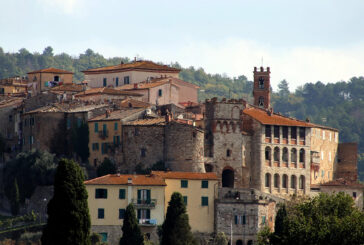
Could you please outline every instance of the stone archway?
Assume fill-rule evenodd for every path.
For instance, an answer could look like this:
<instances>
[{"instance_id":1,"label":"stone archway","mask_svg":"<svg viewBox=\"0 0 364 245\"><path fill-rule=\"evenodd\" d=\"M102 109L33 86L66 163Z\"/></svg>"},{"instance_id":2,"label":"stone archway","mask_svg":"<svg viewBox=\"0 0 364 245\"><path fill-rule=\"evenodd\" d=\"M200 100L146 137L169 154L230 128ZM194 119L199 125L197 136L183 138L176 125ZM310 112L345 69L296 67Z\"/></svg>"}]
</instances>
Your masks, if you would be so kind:
<instances>
[{"instance_id":1,"label":"stone archway","mask_svg":"<svg viewBox=\"0 0 364 245\"><path fill-rule=\"evenodd\" d=\"M227 187L234 188L234 170L232 168L228 167L224 169L222 173L222 187Z\"/></svg>"}]
</instances>

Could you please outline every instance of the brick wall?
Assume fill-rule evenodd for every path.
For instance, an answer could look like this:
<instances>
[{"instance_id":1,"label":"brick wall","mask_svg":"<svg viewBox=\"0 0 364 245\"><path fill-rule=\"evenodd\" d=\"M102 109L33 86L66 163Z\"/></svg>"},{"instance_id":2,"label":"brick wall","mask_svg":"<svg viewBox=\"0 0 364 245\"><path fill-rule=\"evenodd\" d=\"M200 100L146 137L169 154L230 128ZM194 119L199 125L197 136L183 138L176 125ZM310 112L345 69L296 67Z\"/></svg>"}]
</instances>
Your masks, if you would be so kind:
<instances>
[{"instance_id":1,"label":"brick wall","mask_svg":"<svg viewBox=\"0 0 364 245\"><path fill-rule=\"evenodd\" d=\"M357 149L357 143L340 143L338 149L338 163L336 171L334 174L335 178L342 178L356 181L357 179L357 160L358 156Z\"/></svg>"}]
</instances>

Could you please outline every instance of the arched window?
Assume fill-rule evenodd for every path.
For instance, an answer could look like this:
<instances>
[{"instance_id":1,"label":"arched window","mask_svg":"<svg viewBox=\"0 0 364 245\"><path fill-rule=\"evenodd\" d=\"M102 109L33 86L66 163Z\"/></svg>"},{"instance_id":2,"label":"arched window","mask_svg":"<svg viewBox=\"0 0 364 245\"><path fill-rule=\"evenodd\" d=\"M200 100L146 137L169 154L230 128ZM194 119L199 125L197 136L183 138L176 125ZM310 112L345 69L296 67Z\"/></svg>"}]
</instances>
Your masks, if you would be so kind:
<instances>
[{"instance_id":1,"label":"arched window","mask_svg":"<svg viewBox=\"0 0 364 245\"><path fill-rule=\"evenodd\" d=\"M270 161L271 159L271 148L267 146L265 149L265 160L266 160Z\"/></svg>"},{"instance_id":2,"label":"arched window","mask_svg":"<svg viewBox=\"0 0 364 245\"><path fill-rule=\"evenodd\" d=\"M264 99L261 95L261 97L259 97L258 105L261 107L264 107Z\"/></svg>"},{"instance_id":3,"label":"arched window","mask_svg":"<svg viewBox=\"0 0 364 245\"><path fill-rule=\"evenodd\" d=\"M241 240L237 240L236 243L236 245L243 245L243 241Z\"/></svg>"},{"instance_id":4,"label":"arched window","mask_svg":"<svg viewBox=\"0 0 364 245\"><path fill-rule=\"evenodd\" d=\"M297 179L295 175L292 175L291 178L291 187L292 189L296 189L296 185Z\"/></svg>"},{"instance_id":5,"label":"arched window","mask_svg":"<svg viewBox=\"0 0 364 245\"><path fill-rule=\"evenodd\" d=\"M305 178L302 174L299 179L299 189L304 189L305 185Z\"/></svg>"},{"instance_id":6,"label":"arched window","mask_svg":"<svg viewBox=\"0 0 364 245\"><path fill-rule=\"evenodd\" d=\"M259 79L259 89L264 89L264 78L263 77L259 77L258 81Z\"/></svg>"},{"instance_id":7,"label":"arched window","mask_svg":"<svg viewBox=\"0 0 364 245\"><path fill-rule=\"evenodd\" d=\"M285 173L282 177L282 188L287 188L288 187L287 182L288 184L288 177Z\"/></svg>"},{"instance_id":8,"label":"arched window","mask_svg":"<svg viewBox=\"0 0 364 245\"><path fill-rule=\"evenodd\" d=\"M277 147L275 147L274 150L274 161L279 162L280 158L280 149Z\"/></svg>"},{"instance_id":9,"label":"arched window","mask_svg":"<svg viewBox=\"0 0 364 245\"><path fill-rule=\"evenodd\" d=\"M288 162L288 150L285 146L283 149L283 151L282 158L283 162Z\"/></svg>"},{"instance_id":10,"label":"arched window","mask_svg":"<svg viewBox=\"0 0 364 245\"><path fill-rule=\"evenodd\" d=\"M234 186L234 171L232 169L228 168L226 169L224 169L222 173L222 187L229 187L233 188Z\"/></svg>"},{"instance_id":11,"label":"arched window","mask_svg":"<svg viewBox=\"0 0 364 245\"><path fill-rule=\"evenodd\" d=\"M296 163L297 161L297 150L294 148L292 148L291 151L291 162Z\"/></svg>"},{"instance_id":12,"label":"arched window","mask_svg":"<svg viewBox=\"0 0 364 245\"><path fill-rule=\"evenodd\" d=\"M279 188L279 184L281 184L279 182L280 178L278 174L274 174L274 186L275 188Z\"/></svg>"},{"instance_id":13,"label":"arched window","mask_svg":"<svg viewBox=\"0 0 364 245\"><path fill-rule=\"evenodd\" d=\"M265 187L270 187L271 181L271 175L268 173L266 173L265 178Z\"/></svg>"},{"instance_id":14,"label":"arched window","mask_svg":"<svg viewBox=\"0 0 364 245\"><path fill-rule=\"evenodd\" d=\"M304 161L305 163L305 150L304 149L300 149L299 156L299 162L303 163Z\"/></svg>"},{"instance_id":15,"label":"arched window","mask_svg":"<svg viewBox=\"0 0 364 245\"><path fill-rule=\"evenodd\" d=\"M247 245L253 245L253 241L251 240L250 239L247 243Z\"/></svg>"}]
</instances>

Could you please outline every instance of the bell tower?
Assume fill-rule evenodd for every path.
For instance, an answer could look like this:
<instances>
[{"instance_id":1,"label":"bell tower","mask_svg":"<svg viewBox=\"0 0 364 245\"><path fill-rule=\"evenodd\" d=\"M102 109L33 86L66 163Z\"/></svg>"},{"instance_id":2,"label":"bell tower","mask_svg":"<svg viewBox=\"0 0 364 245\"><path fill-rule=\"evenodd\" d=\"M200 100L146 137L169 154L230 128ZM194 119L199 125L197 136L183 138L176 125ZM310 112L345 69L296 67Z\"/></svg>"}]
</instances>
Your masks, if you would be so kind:
<instances>
[{"instance_id":1,"label":"bell tower","mask_svg":"<svg viewBox=\"0 0 364 245\"><path fill-rule=\"evenodd\" d=\"M254 67L254 85L253 89L254 105L267 109L270 108L270 69L268 66L265 71L264 68L260 66L260 70L258 72L257 67Z\"/></svg>"}]
</instances>

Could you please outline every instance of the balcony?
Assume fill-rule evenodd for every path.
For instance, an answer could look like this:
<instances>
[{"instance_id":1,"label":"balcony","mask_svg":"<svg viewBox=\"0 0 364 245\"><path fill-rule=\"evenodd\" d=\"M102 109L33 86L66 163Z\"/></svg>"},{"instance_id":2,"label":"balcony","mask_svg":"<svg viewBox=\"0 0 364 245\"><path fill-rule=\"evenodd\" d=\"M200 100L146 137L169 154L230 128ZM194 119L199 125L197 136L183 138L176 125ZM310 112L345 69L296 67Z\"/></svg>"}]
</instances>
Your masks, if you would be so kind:
<instances>
[{"instance_id":1,"label":"balcony","mask_svg":"<svg viewBox=\"0 0 364 245\"><path fill-rule=\"evenodd\" d=\"M155 219L138 219L138 223L143 226L156 226L157 224L157 220Z\"/></svg>"},{"instance_id":2,"label":"balcony","mask_svg":"<svg viewBox=\"0 0 364 245\"><path fill-rule=\"evenodd\" d=\"M271 138L270 137L266 137L265 139L265 143L271 143Z\"/></svg>"},{"instance_id":3,"label":"balcony","mask_svg":"<svg viewBox=\"0 0 364 245\"><path fill-rule=\"evenodd\" d=\"M99 137L103 139L107 138L108 136L108 130L101 130L103 131L99 131Z\"/></svg>"},{"instance_id":4,"label":"balcony","mask_svg":"<svg viewBox=\"0 0 364 245\"><path fill-rule=\"evenodd\" d=\"M149 208L154 208L156 206L157 202L157 200L155 199L150 199L146 200L140 199L132 199L132 203L133 203L135 207L142 208L142 207Z\"/></svg>"},{"instance_id":5,"label":"balcony","mask_svg":"<svg viewBox=\"0 0 364 245\"><path fill-rule=\"evenodd\" d=\"M270 160L266 160L265 162L266 164L264 165L268 166L271 166L271 161Z\"/></svg>"}]
</instances>

